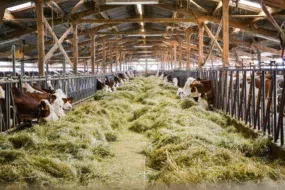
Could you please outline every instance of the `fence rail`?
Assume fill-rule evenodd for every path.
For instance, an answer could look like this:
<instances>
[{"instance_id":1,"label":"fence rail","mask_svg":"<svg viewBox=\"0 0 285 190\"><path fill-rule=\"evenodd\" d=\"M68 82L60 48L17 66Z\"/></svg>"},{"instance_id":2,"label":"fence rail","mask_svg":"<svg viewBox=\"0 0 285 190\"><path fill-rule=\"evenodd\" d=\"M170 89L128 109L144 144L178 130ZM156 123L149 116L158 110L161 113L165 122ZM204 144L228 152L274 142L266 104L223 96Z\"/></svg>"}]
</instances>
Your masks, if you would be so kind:
<instances>
[{"instance_id":1,"label":"fence rail","mask_svg":"<svg viewBox=\"0 0 285 190\"><path fill-rule=\"evenodd\" d=\"M221 110L235 118L244 122L253 129L271 137L276 144L284 145L284 120L285 90L284 86L285 78L285 72L284 68L264 68L260 69L250 68L244 68L240 69L234 68L194 71L165 71L165 73L174 77L179 77L179 86L183 86L185 83L188 77L199 78L211 81L214 92L214 102L212 106L216 109Z\"/></svg>"},{"instance_id":2,"label":"fence rail","mask_svg":"<svg viewBox=\"0 0 285 190\"><path fill-rule=\"evenodd\" d=\"M114 74L108 74L104 75L98 75L76 76L64 76L48 77L50 78L44 77L9 77L1 78L0 85L5 85L5 99L0 99L1 106L0 107L0 132L6 131L19 126L19 123L17 123L17 111L16 106L13 100L12 86L15 86L22 90L22 85L25 81L30 84L35 83L39 88L43 85L46 89L49 80L54 88L55 89L62 89L65 94L69 97L73 97L73 103L75 104L94 95L97 90L97 79L101 78L104 80L106 76L114 79ZM5 111L5 119L4 116L3 111Z\"/></svg>"}]
</instances>

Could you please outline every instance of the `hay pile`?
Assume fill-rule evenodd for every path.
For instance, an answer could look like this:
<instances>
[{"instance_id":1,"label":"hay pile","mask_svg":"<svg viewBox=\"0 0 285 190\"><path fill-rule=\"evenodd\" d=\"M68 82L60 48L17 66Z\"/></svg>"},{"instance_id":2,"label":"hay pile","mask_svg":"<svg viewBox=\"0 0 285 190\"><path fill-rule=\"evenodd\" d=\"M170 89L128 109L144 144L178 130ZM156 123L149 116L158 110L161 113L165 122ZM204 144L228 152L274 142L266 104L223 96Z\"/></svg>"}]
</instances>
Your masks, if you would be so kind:
<instances>
[{"instance_id":1,"label":"hay pile","mask_svg":"<svg viewBox=\"0 0 285 190\"><path fill-rule=\"evenodd\" d=\"M207 111L200 107L191 99L185 99L181 101L175 97L176 88L170 87L155 79L151 77L146 79L137 79L145 81L140 88L142 93L133 102L140 103L140 106L134 112L130 120L130 125L129 129L139 133L145 134L151 139L152 144L144 150L147 157L147 166L150 168L149 173L149 182L170 184L201 183L238 182L243 182L252 181L257 182L265 180L279 180L284 178L284 169L282 161L273 161L269 156L269 147L270 141L266 138L246 138L238 132L235 126L224 116L213 112ZM122 90L125 90L123 86Z\"/></svg>"},{"instance_id":2,"label":"hay pile","mask_svg":"<svg viewBox=\"0 0 285 190\"><path fill-rule=\"evenodd\" d=\"M145 134L152 142L150 146L146 147L144 153L147 157L148 175L149 182L172 184L191 183L215 183L229 181L239 182L252 181L260 181L268 179L277 180L284 178L284 165L279 161L272 161L267 157L269 140L262 138L244 138L228 120L222 115L204 110L197 105L190 99L181 102L175 95L177 89L166 85L156 78L150 77L148 78L136 78L118 89L117 92L107 94L100 92L94 99L76 108L60 121L42 124L11 134L0 134L0 185L11 187L68 187L87 186L96 182L107 186L114 176L107 174L102 167L102 163L106 164L108 160L115 156L110 147L110 143L115 143L121 134L121 130L127 128L138 133Z\"/></svg>"}]
</instances>

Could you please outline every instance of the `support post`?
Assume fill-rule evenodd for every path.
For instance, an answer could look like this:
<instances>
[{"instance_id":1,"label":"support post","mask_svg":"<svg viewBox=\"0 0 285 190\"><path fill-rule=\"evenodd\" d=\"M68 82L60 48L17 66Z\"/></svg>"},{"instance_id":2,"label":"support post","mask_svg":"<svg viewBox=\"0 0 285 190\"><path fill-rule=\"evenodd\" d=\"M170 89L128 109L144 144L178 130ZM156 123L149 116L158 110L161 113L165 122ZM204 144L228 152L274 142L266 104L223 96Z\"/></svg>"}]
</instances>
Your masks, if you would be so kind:
<instances>
[{"instance_id":1,"label":"support post","mask_svg":"<svg viewBox=\"0 0 285 190\"><path fill-rule=\"evenodd\" d=\"M223 4L223 66L225 67L229 66L229 0L222 0Z\"/></svg>"},{"instance_id":2,"label":"support post","mask_svg":"<svg viewBox=\"0 0 285 190\"><path fill-rule=\"evenodd\" d=\"M110 72L113 73L113 60L112 47L112 43L110 43L109 47L110 61Z\"/></svg>"},{"instance_id":3,"label":"support post","mask_svg":"<svg viewBox=\"0 0 285 190\"><path fill-rule=\"evenodd\" d=\"M187 47L186 56L187 56L186 67L187 70L190 69L190 38L191 34L190 36L190 30L186 30L185 34L186 32L186 43Z\"/></svg>"},{"instance_id":4,"label":"support post","mask_svg":"<svg viewBox=\"0 0 285 190\"><path fill-rule=\"evenodd\" d=\"M13 72L13 76L16 76L16 54L15 56L16 52L16 48L14 44L12 47L12 60Z\"/></svg>"},{"instance_id":5,"label":"support post","mask_svg":"<svg viewBox=\"0 0 285 190\"><path fill-rule=\"evenodd\" d=\"M67 63L66 58L64 58L63 67L63 73L65 76L66 72L66 61Z\"/></svg>"},{"instance_id":6,"label":"support post","mask_svg":"<svg viewBox=\"0 0 285 190\"><path fill-rule=\"evenodd\" d=\"M106 73L106 39L104 39L103 46L103 53L102 68L102 72L105 73Z\"/></svg>"},{"instance_id":7,"label":"support post","mask_svg":"<svg viewBox=\"0 0 285 190\"><path fill-rule=\"evenodd\" d=\"M182 44L180 41L179 52L179 69L183 68L182 67Z\"/></svg>"},{"instance_id":8,"label":"support post","mask_svg":"<svg viewBox=\"0 0 285 190\"><path fill-rule=\"evenodd\" d=\"M122 52L120 50L120 60L119 58L120 62L120 73L122 70Z\"/></svg>"},{"instance_id":9,"label":"support post","mask_svg":"<svg viewBox=\"0 0 285 190\"><path fill-rule=\"evenodd\" d=\"M77 74L78 72L78 27L77 23L74 23L73 26L73 62L74 70L74 74Z\"/></svg>"},{"instance_id":10,"label":"support post","mask_svg":"<svg viewBox=\"0 0 285 190\"><path fill-rule=\"evenodd\" d=\"M95 36L93 35L91 35L91 73L94 74L95 74Z\"/></svg>"},{"instance_id":11,"label":"support post","mask_svg":"<svg viewBox=\"0 0 285 190\"><path fill-rule=\"evenodd\" d=\"M38 58L38 66L39 76L44 76L45 54L44 37L44 21L43 0L36 0L36 5L37 23L37 40Z\"/></svg>"},{"instance_id":12,"label":"support post","mask_svg":"<svg viewBox=\"0 0 285 190\"><path fill-rule=\"evenodd\" d=\"M119 52L117 48L116 51L116 65L115 72L118 72L119 58Z\"/></svg>"},{"instance_id":13,"label":"support post","mask_svg":"<svg viewBox=\"0 0 285 190\"><path fill-rule=\"evenodd\" d=\"M49 66L47 62L46 64L46 75L47 77L49 70Z\"/></svg>"},{"instance_id":14,"label":"support post","mask_svg":"<svg viewBox=\"0 0 285 190\"><path fill-rule=\"evenodd\" d=\"M257 55L258 65L261 66L261 61L262 63L261 56L261 52L258 48L257 51Z\"/></svg>"},{"instance_id":15,"label":"support post","mask_svg":"<svg viewBox=\"0 0 285 190\"><path fill-rule=\"evenodd\" d=\"M199 29L199 58L198 65L199 63L198 68L200 69L202 68L203 60L203 44L204 46L203 42L204 28L204 27L202 23L199 23L198 27Z\"/></svg>"},{"instance_id":16,"label":"support post","mask_svg":"<svg viewBox=\"0 0 285 190\"><path fill-rule=\"evenodd\" d=\"M25 64L23 60L21 62L21 76L24 76L25 74L25 68L24 70Z\"/></svg>"},{"instance_id":17,"label":"support post","mask_svg":"<svg viewBox=\"0 0 285 190\"><path fill-rule=\"evenodd\" d=\"M174 61L172 69L175 69L177 64L177 44L176 41L173 45L174 50L173 51L174 56L174 60L173 63Z\"/></svg>"}]
</instances>

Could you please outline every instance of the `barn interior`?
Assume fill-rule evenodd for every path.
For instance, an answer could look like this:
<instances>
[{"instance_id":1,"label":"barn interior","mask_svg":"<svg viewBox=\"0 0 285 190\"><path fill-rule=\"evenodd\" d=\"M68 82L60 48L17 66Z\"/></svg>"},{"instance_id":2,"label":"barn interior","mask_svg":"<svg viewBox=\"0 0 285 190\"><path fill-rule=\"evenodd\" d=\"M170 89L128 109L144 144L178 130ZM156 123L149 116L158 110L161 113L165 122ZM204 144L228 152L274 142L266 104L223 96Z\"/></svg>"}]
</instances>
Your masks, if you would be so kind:
<instances>
[{"instance_id":1,"label":"barn interior","mask_svg":"<svg viewBox=\"0 0 285 190\"><path fill-rule=\"evenodd\" d=\"M279 35L284 19L284 2L279 0L271 1L264 1L271 18L264 11L258 0L254 1L241 0L237 1L229 1L229 6L225 10L220 0L195 1L110 1L66 1L62 0L56 1L44 1L37 7L37 1L14 1L3 1L1 7L0 55L2 68L12 70L13 51L15 51L16 68L20 73L22 63L27 70L33 69L43 75L48 65L55 70L62 70L64 63L68 71L95 73L117 71L121 67L133 67L138 66L142 71L147 58L151 70L155 70L162 65L164 68L175 69L186 69L202 67L218 67L227 66L240 67L266 65L283 65ZM38 25L41 21L42 25Z\"/></svg>"},{"instance_id":2,"label":"barn interior","mask_svg":"<svg viewBox=\"0 0 285 190\"><path fill-rule=\"evenodd\" d=\"M284 187L285 171L284 128L285 82L285 0L0 0L0 188L87 188L151 189L220 188L267 189Z\"/></svg>"}]
</instances>

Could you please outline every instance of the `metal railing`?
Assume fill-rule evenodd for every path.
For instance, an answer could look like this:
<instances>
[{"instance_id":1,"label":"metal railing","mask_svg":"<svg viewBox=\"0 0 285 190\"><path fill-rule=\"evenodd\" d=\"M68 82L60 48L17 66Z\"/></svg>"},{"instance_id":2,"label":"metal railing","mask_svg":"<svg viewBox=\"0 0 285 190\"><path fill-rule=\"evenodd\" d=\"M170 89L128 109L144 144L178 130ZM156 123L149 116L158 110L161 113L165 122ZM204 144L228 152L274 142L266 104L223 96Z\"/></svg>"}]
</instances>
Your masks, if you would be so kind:
<instances>
[{"instance_id":1,"label":"metal railing","mask_svg":"<svg viewBox=\"0 0 285 190\"><path fill-rule=\"evenodd\" d=\"M97 79L101 77L104 81L106 76L111 77L114 81L114 74L106 74L104 75L97 75L75 76L67 76L43 77L9 77L1 78L0 85L5 85L5 99L0 99L1 103L0 112L0 132L6 131L17 127L22 123L17 123L17 109L13 99L12 86L15 86L21 90L22 90L22 84L27 81L30 84L35 83L39 88L43 86L47 89L47 82L50 81L54 89L62 89L68 97L73 97L73 104L75 104L93 96L97 90ZM3 112L6 112L5 117Z\"/></svg>"},{"instance_id":2,"label":"metal railing","mask_svg":"<svg viewBox=\"0 0 285 190\"><path fill-rule=\"evenodd\" d=\"M214 97L213 108L221 110L235 118L244 122L253 129L271 137L276 144L284 145L284 116L285 94L284 81L285 83L285 72L284 68L271 68L230 68L212 69L196 71L165 71L164 73L171 75L173 77L179 77L180 81L180 86L184 85L188 77L206 79L211 81L214 92Z\"/></svg>"}]
</instances>

